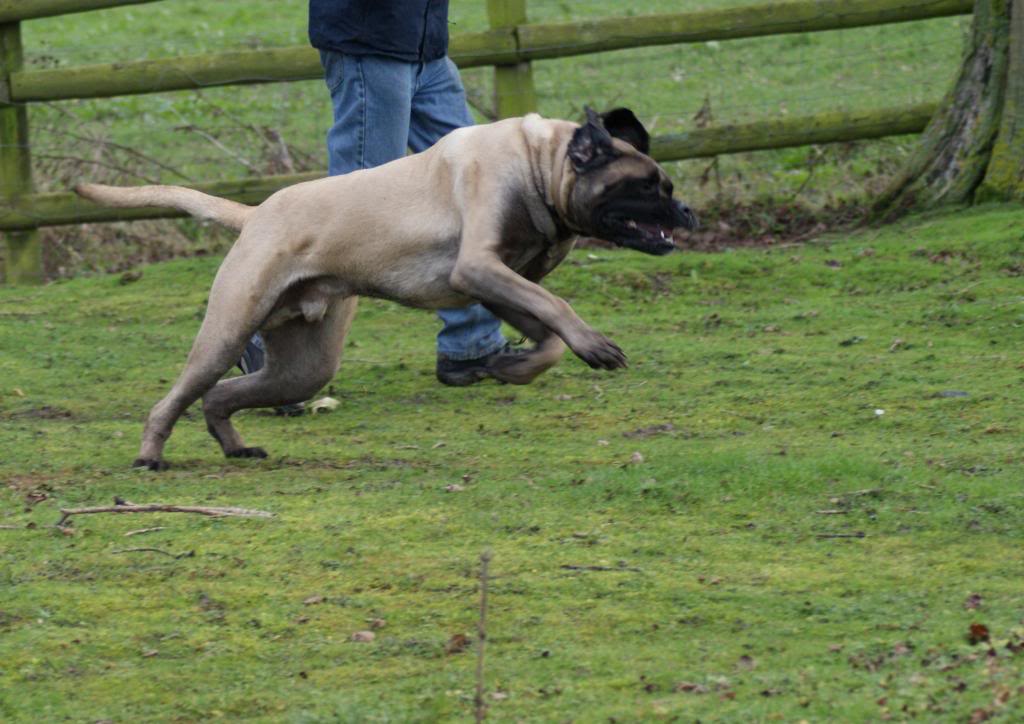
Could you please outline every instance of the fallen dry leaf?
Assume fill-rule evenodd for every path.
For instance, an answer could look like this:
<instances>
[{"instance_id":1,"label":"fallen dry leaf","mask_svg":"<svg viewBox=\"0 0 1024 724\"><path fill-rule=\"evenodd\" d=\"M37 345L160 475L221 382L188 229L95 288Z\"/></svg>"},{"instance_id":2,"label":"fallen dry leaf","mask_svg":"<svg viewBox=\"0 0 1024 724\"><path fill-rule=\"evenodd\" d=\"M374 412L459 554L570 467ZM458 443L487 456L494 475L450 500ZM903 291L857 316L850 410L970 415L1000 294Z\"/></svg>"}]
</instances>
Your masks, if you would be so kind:
<instances>
[{"instance_id":1,"label":"fallen dry leaf","mask_svg":"<svg viewBox=\"0 0 1024 724\"><path fill-rule=\"evenodd\" d=\"M383 618L374 618L369 621L370 629L380 629L386 626L386 622Z\"/></svg>"},{"instance_id":2,"label":"fallen dry leaf","mask_svg":"<svg viewBox=\"0 0 1024 724\"><path fill-rule=\"evenodd\" d=\"M467 635L460 633L458 633L453 635L445 645L445 653L450 655L464 652L469 648L471 641Z\"/></svg>"},{"instance_id":3,"label":"fallen dry leaf","mask_svg":"<svg viewBox=\"0 0 1024 724\"><path fill-rule=\"evenodd\" d=\"M978 708L973 711L969 719L970 724L979 724L989 719L993 716L993 712L982 708Z\"/></svg>"},{"instance_id":4,"label":"fallen dry leaf","mask_svg":"<svg viewBox=\"0 0 1024 724\"><path fill-rule=\"evenodd\" d=\"M640 464L644 462L644 456L639 452L633 452L631 456L630 462L633 464Z\"/></svg>"},{"instance_id":5,"label":"fallen dry leaf","mask_svg":"<svg viewBox=\"0 0 1024 724\"><path fill-rule=\"evenodd\" d=\"M982 606L982 595L974 593L968 596L965 600L963 604L964 609L969 610L975 610Z\"/></svg>"},{"instance_id":6,"label":"fallen dry leaf","mask_svg":"<svg viewBox=\"0 0 1024 724\"><path fill-rule=\"evenodd\" d=\"M322 603L327 599L322 595L313 595L303 600L303 604L308 606Z\"/></svg>"},{"instance_id":7,"label":"fallen dry leaf","mask_svg":"<svg viewBox=\"0 0 1024 724\"><path fill-rule=\"evenodd\" d=\"M675 691L680 692L703 694L708 693L708 688L701 684L686 682L680 682L675 687Z\"/></svg>"},{"instance_id":8,"label":"fallen dry leaf","mask_svg":"<svg viewBox=\"0 0 1024 724\"><path fill-rule=\"evenodd\" d=\"M340 406L340 402L336 399L329 397L323 397L308 404L308 408L312 415L321 412L329 412L334 410Z\"/></svg>"},{"instance_id":9,"label":"fallen dry leaf","mask_svg":"<svg viewBox=\"0 0 1024 724\"><path fill-rule=\"evenodd\" d=\"M364 631L357 631L352 634L349 641L368 643L374 641L377 635L371 631L366 630Z\"/></svg>"},{"instance_id":10,"label":"fallen dry leaf","mask_svg":"<svg viewBox=\"0 0 1024 724\"><path fill-rule=\"evenodd\" d=\"M450 493L457 492L462 492L466 489L464 486L457 484L450 484L445 486L445 491Z\"/></svg>"},{"instance_id":11,"label":"fallen dry leaf","mask_svg":"<svg viewBox=\"0 0 1024 724\"><path fill-rule=\"evenodd\" d=\"M975 645L979 643L989 641L990 637L990 633L988 627L983 624L977 623L972 623L969 628L967 639L971 645Z\"/></svg>"}]
</instances>

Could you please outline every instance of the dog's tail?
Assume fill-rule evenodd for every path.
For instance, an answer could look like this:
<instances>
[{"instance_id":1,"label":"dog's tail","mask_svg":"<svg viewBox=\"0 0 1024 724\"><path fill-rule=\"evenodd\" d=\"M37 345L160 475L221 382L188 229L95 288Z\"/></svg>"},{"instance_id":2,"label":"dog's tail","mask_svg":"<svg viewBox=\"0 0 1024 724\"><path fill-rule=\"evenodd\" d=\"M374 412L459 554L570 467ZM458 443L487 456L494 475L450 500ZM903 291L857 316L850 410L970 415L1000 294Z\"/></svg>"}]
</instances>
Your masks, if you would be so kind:
<instances>
[{"instance_id":1,"label":"dog's tail","mask_svg":"<svg viewBox=\"0 0 1024 724\"><path fill-rule=\"evenodd\" d=\"M155 185L132 187L119 187L88 183L76 185L73 190L81 196L105 206L134 208L151 206L177 208L201 220L213 221L239 231L255 208L250 206L206 194L196 190L178 186Z\"/></svg>"}]
</instances>

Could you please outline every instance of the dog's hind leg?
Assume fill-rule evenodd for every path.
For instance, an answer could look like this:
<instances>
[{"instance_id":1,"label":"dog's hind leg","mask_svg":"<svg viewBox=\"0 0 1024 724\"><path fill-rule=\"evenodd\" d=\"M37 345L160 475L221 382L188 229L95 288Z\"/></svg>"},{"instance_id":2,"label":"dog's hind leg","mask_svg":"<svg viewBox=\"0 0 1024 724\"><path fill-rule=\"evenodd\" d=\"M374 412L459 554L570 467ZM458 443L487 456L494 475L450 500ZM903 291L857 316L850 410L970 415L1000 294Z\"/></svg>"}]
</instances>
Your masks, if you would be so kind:
<instances>
[{"instance_id":1,"label":"dog's hind leg","mask_svg":"<svg viewBox=\"0 0 1024 724\"><path fill-rule=\"evenodd\" d=\"M210 292L206 313L183 370L167 395L154 406L147 417L139 454L132 466L160 470L167 467L162 458L164 447L177 420L189 406L207 392L239 359L248 339L270 312L283 290L287 288L287 278L278 278L271 265L264 263L258 266L242 246L243 235L227 256L219 269Z\"/></svg>"},{"instance_id":2,"label":"dog's hind leg","mask_svg":"<svg viewBox=\"0 0 1024 724\"><path fill-rule=\"evenodd\" d=\"M510 324L523 334L535 342L535 346L529 351L512 354L498 354L489 360L488 367L490 373L499 380L513 384L528 384L543 372L557 364L562 357L566 349L565 343L539 320L531 315L496 304L484 305L496 316Z\"/></svg>"},{"instance_id":3,"label":"dog's hind leg","mask_svg":"<svg viewBox=\"0 0 1024 724\"><path fill-rule=\"evenodd\" d=\"M261 407L273 407L305 401L331 380L338 369L344 340L356 310L357 296L330 300L322 318L316 321L308 321L301 316L289 320L271 329L262 331L267 355L265 366L255 373L220 381L203 396L203 409L208 431L220 444L226 457L266 457L266 452L260 447L246 447L241 437L230 421L230 417L239 410Z\"/></svg>"},{"instance_id":4,"label":"dog's hind leg","mask_svg":"<svg viewBox=\"0 0 1024 724\"><path fill-rule=\"evenodd\" d=\"M239 358L248 338L244 327L240 328L239 333L230 338L218 338L210 329L205 320L187 360L185 368L168 394L153 407L146 420L140 452L132 467L144 467L153 470L164 470L167 466L162 457L163 449L176 421L186 409L223 376Z\"/></svg>"}]
</instances>

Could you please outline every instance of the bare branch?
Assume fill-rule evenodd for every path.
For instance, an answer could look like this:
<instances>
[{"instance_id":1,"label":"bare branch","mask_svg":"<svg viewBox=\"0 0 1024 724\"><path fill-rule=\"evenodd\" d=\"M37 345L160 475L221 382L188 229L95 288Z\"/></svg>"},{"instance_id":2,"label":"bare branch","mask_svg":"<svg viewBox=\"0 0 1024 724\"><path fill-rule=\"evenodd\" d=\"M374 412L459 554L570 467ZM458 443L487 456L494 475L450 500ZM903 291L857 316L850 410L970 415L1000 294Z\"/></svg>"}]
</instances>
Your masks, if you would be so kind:
<instances>
[{"instance_id":1,"label":"bare branch","mask_svg":"<svg viewBox=\"0 0 1024 724\"><path fill-rule=\"evenodd\" d=\"M236 152L228 148L220 141L217 138L187 121L181 113L175 110L176 115L182 120L183 125L175 129L193 132L206 140L212 145L245 167L254 174L259 174L259 171L254 164Z\"/></svg>"},{"instance_id":2,"label":"bare branch","mask_svg":"<svg viewBox=\"0 0 1024 724\"><path fill-rule=\"evenodd\" d=\"M57 524L58 527L62 526L69 517L76 515L107 513L114 513L118 514L129 513L164 512L192 513L214 517L251 517L268 518L273 517L273 513L257 510L233 507L182 506L178 505L158 503L142 504L135 504L115 497L115 504L111 506L69 509L61 509L61 517Z\"/></svg>"},{"instance_id":3,"label":"bare branch","mask_svg":"<svg viewBox=\"0 0 1024 724\"><path fill-rule=\"evenodd\" d=\"M80 163L87 166L97 166L120 172L126 175L140 179L150 184L156 184L160 182L138 172L119 165L106 162L96 159L87 159L79 157L58 154L36 153L35 158L42 159Z\"/></svg>"},{"instance_id":4,"label":"bare branch","mask_svg":"<svg viewBox=\"0 0 1024 724\"><path fill-rule=\"evenodd\" d=\"M288 173L295 173L296 169L287 144L279 132L273 128L267 127L263 129L263 135L267 141L271 143L271 152L273 155L273 162L283 170Z\"/></svg>"},{"instance_id":5,"label":"bare branch","mask_svg":"<svg viewBox=\"0 0 1024 724\"><path fill-rule=\"evenodd\" d=\"M137 548L117 549L110 552L114 554L118 554L136 552L154 552L177 559L186 558L195 556L195 551L191 550L180 554L175 554L161 549L149 547L135 547Z\"/></svg>"}]
</instances>

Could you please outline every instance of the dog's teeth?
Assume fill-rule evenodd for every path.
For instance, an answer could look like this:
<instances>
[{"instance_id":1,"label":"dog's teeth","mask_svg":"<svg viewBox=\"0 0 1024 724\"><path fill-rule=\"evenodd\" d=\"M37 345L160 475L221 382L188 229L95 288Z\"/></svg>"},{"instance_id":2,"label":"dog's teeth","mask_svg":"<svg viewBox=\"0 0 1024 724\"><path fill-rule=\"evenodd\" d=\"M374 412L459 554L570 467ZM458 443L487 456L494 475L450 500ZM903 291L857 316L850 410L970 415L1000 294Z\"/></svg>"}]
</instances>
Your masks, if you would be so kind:
<instances>
[{"instance_id":1,"label":"dog's teeth","mask_svg":"<svg viewBox=\"0 0 1024 724\"><path fill-rule=\"evenodd\" d=\"M630 220L626 224L628 228L632 229L636 229L638 224L634 221Z\"/></svg>"}]
</instances>

